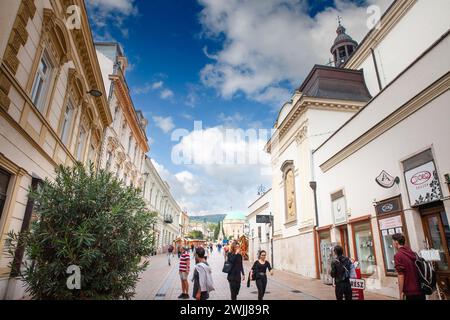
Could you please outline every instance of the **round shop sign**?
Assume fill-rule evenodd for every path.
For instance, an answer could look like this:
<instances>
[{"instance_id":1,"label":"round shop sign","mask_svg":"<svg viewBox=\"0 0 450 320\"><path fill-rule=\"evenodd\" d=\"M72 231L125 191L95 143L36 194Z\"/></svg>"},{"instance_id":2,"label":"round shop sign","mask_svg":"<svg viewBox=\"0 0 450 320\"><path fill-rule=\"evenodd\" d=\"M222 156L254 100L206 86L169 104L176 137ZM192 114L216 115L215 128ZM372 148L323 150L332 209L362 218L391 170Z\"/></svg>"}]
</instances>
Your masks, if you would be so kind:
<instances>
[{"instance_id":1,"label":"round shop sign","mask_svg":"<svg viewBox=\"0 0 450 320\"><path fill-rule=\"evenodd\" d=\"M411 177L410 182L414 185L421 185L429 181L432 177L432 176L431 172L427 171L422 171L417 173Z\"/></svg>"},{"instance_id":2,"label":"round shop sign","mask_svg":"<svg viewBox=\"0 0 450 320\"><path fill-rule=\"evenodd\" d=\"M383 213L389 212L393 210L394 206L392 203L388 203L388 204L383 205L381 209Z\"/></svg>"}]
</instances>

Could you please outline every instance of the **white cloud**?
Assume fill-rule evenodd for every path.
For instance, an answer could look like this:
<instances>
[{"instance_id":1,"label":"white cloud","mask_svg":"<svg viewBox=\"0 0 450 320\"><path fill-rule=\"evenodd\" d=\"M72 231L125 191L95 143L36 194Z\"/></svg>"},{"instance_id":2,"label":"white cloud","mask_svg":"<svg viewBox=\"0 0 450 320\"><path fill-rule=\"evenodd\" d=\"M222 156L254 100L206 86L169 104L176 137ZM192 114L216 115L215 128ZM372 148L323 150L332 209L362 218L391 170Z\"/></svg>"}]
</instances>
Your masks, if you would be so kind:
<instances>
[{"instance_id":1,"label":"white cloud","mask_svg":"<svg viewBox=\"0 0 450 320\"><path fill-rule=\"evenodd\" d=\"M175 173L175 177L179 183L181 183L182 186L184 191L187 195L193 195L197 193L200 188L198 181L194 175L190 172L185 170L176 174Z\"/></svg>"},{"instance_id":2,"label":"white cloud","mask_svg":"<svg viewBox=\"0 0 450 320\"><path fill-rule=\"evenodd\" d=\"M201 85L189 83L188 85L187 83L187 90L188 92L184 101L186 105L191 107L194 108L198 103L201 97L202 93L202 87Z\"/></svg>"},{"instance_id":3,"label":"white cloud","mask_svg":"<svg viewBox=\"0 0 450 320\"><path fill-rule=\"evenodd\" d=\"M161 176L170 185L171 191L175 199L179 204L181 208L186 209L190 215L221 214L226 213L231 207L236 210L247 211L247 206L256 199L258 186L262 184L270 188L271 175L263 175L261 170L262 164L215 164L211 154L202 151L211 148L217 150L238 152L245 149L255 153L262 153L265 157L269 156L262 151L266 138L262 137L253 142L238 136L234 141L223 142L222 136L224 131L224 127L214 127L203 130L203 135L195 130L183 138L177 145L186 152L193 149L194 153L200 153L205 161L204 164L196 164L184 166L175 166L173 172L169 171L165 166L152 159L154 165ZM195 145L191 145L192 141Z\"/></svg>"},{"instance_id":4,"label":"white cloud","mask_svg":"<svg viewBox=\"0 0 450 320\"><path fill-rule=\"evenodd\" d=\"M258 185L270 186L271 176L263 174L262 167L270 161L269 157L263 150L267 137L258 137L254 139L250 139L246 136L235 135L233 139L227 139L224 135L226 130L223 126L218 126L199 131L194 131L183 137L172 151L194 155L193 164L182 167L190 170L182 170L174 175L170 180L177 185L173 190L175 196L180 205L188 210L189 214L200 215L207 214L224 213L232 208L246 211L249 204L255 200ZM227 154L235 155L233 162L221 161L219 157ZM252 163L249 157L250 153L264 159ZM239 163L237 159L244 159Z\"/></svg>"},{"instance_id":5,"label":"white cloud","mask_svg":"<svg viewBox=\"0 0 450 320\"><path fill-rule=\"evenodd\" d=\"M120 11L122 14L127 15L134 13L136 9L134 5L134 0L87 0L87 3L92 6L98 8L100 8L103 12Z\"/></svg>"},{"instance_id":6,"label":"white cloud","mask_svg":"<svg viewBox=\"0 0 450 320\"><path fill-rule=\"evenodd\" d=\"M237 112L231 115L225 115L225 113L221 112L218 116L218 120L226 127L237 127L239 123L243 121L244 119L243 115L241 113Z\"/></svg>"},{"instance_id":7,"label":"white cloud","mask_svg":"<svg viewBox=\"0 0 450 320\"><path fill-rule=\"evenodd\" d=\"M187 120L193 120L193 116L191 114L187 113L182 113L181 116L182 117Z\"/></svg>"},{"instance_id":8,"label":"white cloud","mask_svg":"<svg viewBox=\"0 0 450 320\"><path fill-rule=\"evenodd\" d=\"M154 90L162 88L164 83L162 82L164 81L157 81L159 82L154 82L151 87L152 87L153 91Z\"/></svg>"},{"instance_id":9,"label":"white cloud","mask_svg":"<svg viewBox=\"0 0 450 320\"><path fill-rule=\"evenodd\" d=\"M163 99L169 99L173 97L174 95L173 91L169 89L163 89L160 94L160 97Z\"/></svg>"},{"instance_id":10,"label":"white cloud","mask_svg":"<svg viewBox=\"0 0 450 320\"><path fill-rule=\"evenodd\" d=\"M206 36L224 39L222 49L215 53L205 52L212 62L204 66L201 72L202 83L217 90L223 98L230 98L241 91L250 99L266 103L279 103L288 99L290 95L285 86L296 88L314 64L326 64L331 56L330 48L336 36L335 32L337 25L336 16L343 16L343 23L352 37L360 41L368 31L366 20L370 17L366 12L368 4L379 4L383 11L393 0L368 0L366 6L360 6L348 0L335 0L336 8L328 8L313 17L309 17L307 2L303 0L229 0L225 1L207 0L197 0L204 7L199 18Z\"/></svg>"},{"instance_id":11,"label":"white cloud","mask_svg":"<svg viewBox=\"0 0 450 320\"><path fill-rule=\"evenodd\" d=\"M159 91L160 98L163 99L169 99L173 97L174 95L173 91L165 87L163 81L156 81L152 83L147 82L141 87L137 87L133 88L133 92L136 94L146 94L150 92L151 91Z\"/></svg>"},{"instance_id":12,"label":"white cloud","mask_svg":"<svg viewBox=\"0 0 450 320\"><path fill-rule=\"evenodd\" d=\"M134 93L137 94L146 94L152 90L157 90L162 88L165 82L161 81L151 83L147 82L141 87L137 87L133 88Z\"/></svg>"},{"instance_id":13,"label":"white cloud","mask_svg":"<svg viewBox=\"0 0 450 320\"><path fill-rule=\"evenodd\" d=\"M135 4L135 0L86 0L86 3L91 20L95 28L94 33L97 40L113 40L110 29L112 26L118 29L124 37L128 37L129 31L125 26L125 20L130 17L138 15L138 9Z\"/></svg>"},{"instance_id":14,"label":"white cloud","mask_svg":"<svg viewBox=\"0 0 450 320\"><path fill-rule=\"evenodd\" d=\"M153 120L155 121L156 126L160 128L165 133L167 133L176 127L175 126L172 117L167 117L153 116Z\"/></svg>"}]
</instances>

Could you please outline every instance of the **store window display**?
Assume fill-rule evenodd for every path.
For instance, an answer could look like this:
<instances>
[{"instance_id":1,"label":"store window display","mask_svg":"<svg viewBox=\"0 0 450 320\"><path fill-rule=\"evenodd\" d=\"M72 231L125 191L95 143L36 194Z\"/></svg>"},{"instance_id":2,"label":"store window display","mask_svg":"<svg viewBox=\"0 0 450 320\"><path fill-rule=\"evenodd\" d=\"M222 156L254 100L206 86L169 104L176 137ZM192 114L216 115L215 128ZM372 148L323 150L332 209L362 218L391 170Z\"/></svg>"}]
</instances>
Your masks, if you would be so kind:
<instances>
[{"instance_id":1,"label":"store window display","mask_svg":"<svg viewBox=\"0 0 450 320\"><path fill-rule=\"evenodd\" d=\"M372 231L371 228L370 221L367 222L356 224L353 227L354 236L356 253L356 260L360 262L361 273L365 275L370 275L374 273L376 262Z\"/></svg>"}]
</instances>

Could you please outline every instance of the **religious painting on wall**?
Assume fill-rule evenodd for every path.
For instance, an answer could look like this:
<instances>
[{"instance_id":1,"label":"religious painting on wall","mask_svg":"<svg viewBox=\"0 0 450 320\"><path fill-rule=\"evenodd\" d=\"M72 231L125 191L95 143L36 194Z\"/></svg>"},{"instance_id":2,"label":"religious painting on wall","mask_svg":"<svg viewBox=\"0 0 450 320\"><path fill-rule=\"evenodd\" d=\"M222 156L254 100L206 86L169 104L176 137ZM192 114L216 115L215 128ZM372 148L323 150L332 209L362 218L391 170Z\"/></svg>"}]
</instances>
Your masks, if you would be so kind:
<instances>
[{"instance_id":1,"label":"religious painting on wall","mask_svg":"<svg viewBox=\"0 0 450 320\"><path fill-rule=\"evenodd\" d=\"M285 198L286 218L286 222L291 222L296 220L296 210L295 179L293 161L288 161L283 164L282 168L284 179Z\"/></svg>"}]
</instances>

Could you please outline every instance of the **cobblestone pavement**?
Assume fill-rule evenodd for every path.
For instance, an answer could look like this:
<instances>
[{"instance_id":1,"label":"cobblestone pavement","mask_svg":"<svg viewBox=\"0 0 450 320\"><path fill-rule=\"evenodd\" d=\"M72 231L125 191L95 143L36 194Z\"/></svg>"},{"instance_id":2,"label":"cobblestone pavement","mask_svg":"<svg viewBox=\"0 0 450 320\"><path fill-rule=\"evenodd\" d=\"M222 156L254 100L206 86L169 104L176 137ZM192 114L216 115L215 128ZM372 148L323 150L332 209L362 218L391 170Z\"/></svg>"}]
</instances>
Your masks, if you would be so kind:
<instances>
[{"instance_id":1,"label":"cobblestone pavement","mask_svg":"<svg viewBox=\"0 0 450 320\"><path fill-rule=\"evenodd\" d=\"M141 278L136 288L136 295L133 299L144 300L176 300L181 291L181 285L178 273L178 259L176 255L172 258L172 263L169 267L166 255L158 255L150 258L150 265L146 271L142 273ZM323 284L318 280L302 277L296 274L274 269L274 276L269 276L265 300L334 300L334 288ZM215 250L208 260L213 272L213 279L215 286L215 291L210 293L210 300L230 300L230 292L226 275L221 271L223 266L223 255ZM257 300L257 288L253 281L248 289L247 287L247 279L242 283L238 300ZM392 298L365 291L365 296L366 300L391 300ZM246 261L244 264L244 268L247 278L250 268L250 262ZM191 279L195 260L191 259L191 272L188 278ZM192 296L192 282L189 279L189 294Z\"/></svg>"}]
</instances>

